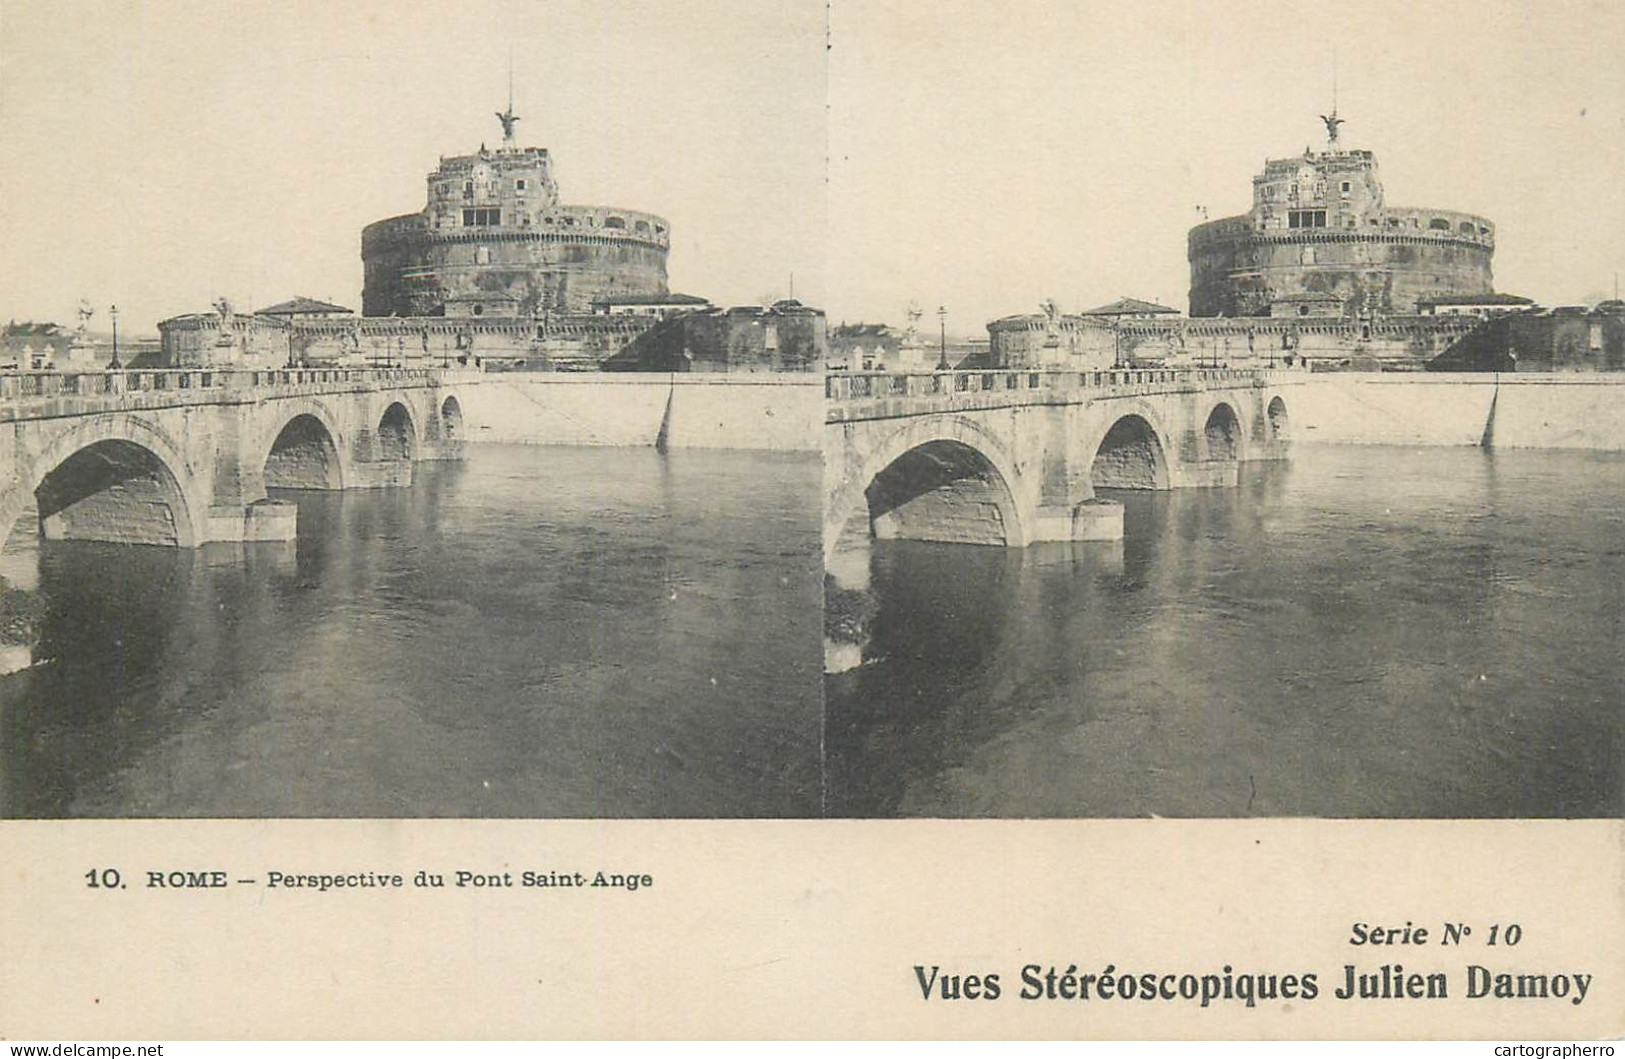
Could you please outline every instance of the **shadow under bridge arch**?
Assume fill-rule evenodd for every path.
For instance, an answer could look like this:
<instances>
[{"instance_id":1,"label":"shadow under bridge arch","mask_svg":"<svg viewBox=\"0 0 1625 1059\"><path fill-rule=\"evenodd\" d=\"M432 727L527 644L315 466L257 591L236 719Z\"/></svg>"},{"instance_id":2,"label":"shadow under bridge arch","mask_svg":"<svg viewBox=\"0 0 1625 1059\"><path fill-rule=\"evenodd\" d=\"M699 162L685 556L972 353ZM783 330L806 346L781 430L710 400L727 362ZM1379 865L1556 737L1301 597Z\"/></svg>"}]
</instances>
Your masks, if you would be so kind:
<instances>
[{"instance_id":1,"label":"shadow under bridge arch","mask_svg":"<svg viewBox=\"0 0 1625 1059\"><path fill-rule=\"evenodd\" d=\"M1025 546L1028 532L1009 469L1002 460L974 442L954 437L938 437L914 442L885 462L865 485L863 495L870 531L875 539L905 539L1000 546Z\"/></svg>"},{"instance_id":2,"label":"shadow under bridge arch","mask_svg":"<svg viewBox=\"0 0 1625 1059\"><path fill-rule=\"evenodd\" d=\"M48 454L36 465L32 507L37 511L39 535L47 539L84 540L179 547L195 547L202 539L198 524L201 509L171 465L181 466L172 454L167 458L155 447L127 437L104 437ZM27 497L7 498L8 531L28 508Z\"/></svg>"},{"instance_id":3,"label":"shadow under bridge arch","mask_svg":"<svg viewBox=\"0 0 1625 1059\"><path fill-rule=\"evenodd\" d=\"M1268 431L1267 437L1271 440L1284 440L1290 437L1290 419L1286 405L1282 397L1277 395L1272 398L1268 404L1266 412Z\"/></svg>"},{"instance_id":4,"label":"shadow under bridge arch","mask_svg":"<svg viewBox=\"0 0 1625 1059\"><path fill-rule=\"evenodd\" d=\"M272 442L264 464L265 485L269 488L322 490L336 490L344 487L345 479L340 443L324 416L314 411L302 411L293 416L282 426Z\"/></svg>"},{"instance_id":5,"label":"shadow under bridge arch","mask_svg":"<svg viewBox=\"0 0 1625 1059\"><path fill-rule=\"evenodd\" d=\"M416 446L416 431L411 412L402 401L396 400L388 406L382 416L376 431L377 458L381 460L391 461L410 460L414 458Z\"/></svg>"},{"instance_id":6,"label":"shadow under bridge arch","mask_svg":"<svg viewBox=\"0 0 1625 1059\"><path fill-rule=\"evenodd\" d=\"M1145 415L1133 412L1120 415L1106 431L1095 450L1090 469L1091 484L1097 488L1164 490L1170 488L1169 463L1162 438L1157 428Z\"/></svg>"},{"instance_id":7,"label":"shadow under bridge arch","mask_svg":"<svg viewBox=\"0 0 1625 1059\"><path fill-rule=\"evenodd\" d=\"M440 436L446 440L458 440L464 436L464 424L461 404L456 395L447 395L441 403L439 412Z\"/></svg>"}]
</instances>

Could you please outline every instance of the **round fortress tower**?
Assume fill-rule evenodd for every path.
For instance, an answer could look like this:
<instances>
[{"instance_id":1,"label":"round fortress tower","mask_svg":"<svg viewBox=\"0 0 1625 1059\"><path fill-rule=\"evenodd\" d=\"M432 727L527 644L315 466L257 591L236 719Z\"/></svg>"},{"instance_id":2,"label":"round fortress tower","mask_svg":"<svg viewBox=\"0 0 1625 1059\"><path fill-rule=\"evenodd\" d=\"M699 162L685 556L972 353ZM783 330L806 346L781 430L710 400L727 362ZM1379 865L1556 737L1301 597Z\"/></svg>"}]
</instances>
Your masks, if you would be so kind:
<instances>
[{"instance_id":1,"label":"round fortress tower","mask_svg":"<svg viewBox=\"0 0 1625 1059\"><path fill-rule=\"evenodd\" d=\"M1438 295L1491 294L1494 227L1486 218L1453 210L1386 207L1373 153L1339 148L1336 110L1324 120L1328 130L1327 149L1290 158L1268 160L1262 173L1255 176L1251 212L1195 226L1188 235L1188 254L1191 270L1190 309L1191 316L1253 316L1277 314L1295 301L1337 300L1344 314L1415 314L1419 298Z\"/></svg>"},{"instance_id":2,"label":"round fortress tower","mask_svg":"<svg viewBox=\"0 0 1625 1059\"><path fill-rule=\"evenodd\" d=\"M427 203L421 211L368 224L362 234L364 316L508 315L549 312L587 313L594 299L606 295L667 295L668 221L649 213L609 207L561 205L547 149L516 146L512 108L497 116L505 132L501 148L445 158L427 178Z\"/></svg>"}]
</instances>

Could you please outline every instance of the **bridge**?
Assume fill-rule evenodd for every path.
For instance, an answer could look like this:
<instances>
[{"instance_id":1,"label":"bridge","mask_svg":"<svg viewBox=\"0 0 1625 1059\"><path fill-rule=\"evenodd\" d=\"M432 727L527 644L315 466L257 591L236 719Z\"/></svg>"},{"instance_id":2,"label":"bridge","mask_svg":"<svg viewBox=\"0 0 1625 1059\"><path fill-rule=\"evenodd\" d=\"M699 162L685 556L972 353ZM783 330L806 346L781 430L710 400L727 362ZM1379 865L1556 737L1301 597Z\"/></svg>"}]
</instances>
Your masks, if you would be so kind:
<instances>
[{"instance_id":1,"label":"bridge","mask_svg":"<svg viewBox=\"0 0 1625 1059\"><path fill-rule=\"evenodd\" d=\"M321 489L373 488L410 485L416 462L461 456L462 416L457 372L428 369L291 368L284 370L168 370L10 373L0 376L0 419L11 423L0 441L0 530L8 534L24 514L36 508L44 537L192 547L215 541L293 540L297 507L268 500L268 488Z\"/></svg>"},{"instance_id":2,"label":"bridge","mask_svg":"<svg viewBox=\"0 0 1625 1059\"><path fill-rule=\"evenodd\" d=\"M841 373L826 377L824 549L827 562L841 535L862 514L874 536L1022 547L1040 541L1113 540L1123 537L1122 505L1097 498L1095 488L1158 489L1236 485L1240 462L1286 458L1291 390L1303 375L1289 371L1205 369L1093 371L943 371L919 374Z\"/></svg>"}]
</instances>

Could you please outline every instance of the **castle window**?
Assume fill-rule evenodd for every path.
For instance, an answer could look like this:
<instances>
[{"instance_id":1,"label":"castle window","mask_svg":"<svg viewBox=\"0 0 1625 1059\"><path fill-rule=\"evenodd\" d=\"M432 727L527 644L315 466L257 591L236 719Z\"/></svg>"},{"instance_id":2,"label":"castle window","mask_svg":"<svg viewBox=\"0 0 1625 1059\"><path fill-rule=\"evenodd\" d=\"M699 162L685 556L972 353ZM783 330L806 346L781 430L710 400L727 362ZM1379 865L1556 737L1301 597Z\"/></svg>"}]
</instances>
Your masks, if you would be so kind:
<instances>
[{"instance_id":1,"label":"castle window","mask_svg":"<svg viewBox=\"0 0 1625 1059\"><path fill-rule=\"evenodd\" d=\"M1327 210L1289 210L1288 228L1322 228L1327 226Z\"/></svg>"},{"instance_id":2,"label":"castle window","mask_svg":"<svg viewBox=\"0 0 1625 1059\"><path fill-rule=\"evenodd\" d=\"M1347 197L1350 195L1352 188L1352 182L1346 180L1341 182L1340 192L1343 197Z\"/></svg>"},{"instance_id":3,"label":"castle window","mask_svg":"<svg viewBox=\"0 0 1625 1059\"><path fill-rule=\"evenodd\" d=\"M625 221L621 218L616 216L612 216L605 219L604 223L604 227L608 228L621 229L625 229Z\"/></svg>"},{"instance_id":4,"label":"castle window","mask_svg":"<svg viewBox=\"0 0 1625 1059\"><path fill-rule=\"evenodd\" d=\"M463 208L463 226L500 226L500 209L494 208Z\"/></svg>"},{"instance_id":5,"label":"castle window","mask_svg":"<svg viewBox=\"0 0 1625 1059\"><path fill-rule=\"evenodd\" d=\"M516 182L516 190L523 193L527 188L527 183L525 179L518 179Z\"/></svg>"},{"instance_id":6,"label":"castle window","mask_svg":"<svg viewBox=\"0 0 1625 1059\"><path fill-rule=\"evenodd\" d=\"M1434 218L1430 221L1429 230L1435 230L1448 231L1450 226L1448 221L1442 218Z\"/></svg>"}]
</instances>

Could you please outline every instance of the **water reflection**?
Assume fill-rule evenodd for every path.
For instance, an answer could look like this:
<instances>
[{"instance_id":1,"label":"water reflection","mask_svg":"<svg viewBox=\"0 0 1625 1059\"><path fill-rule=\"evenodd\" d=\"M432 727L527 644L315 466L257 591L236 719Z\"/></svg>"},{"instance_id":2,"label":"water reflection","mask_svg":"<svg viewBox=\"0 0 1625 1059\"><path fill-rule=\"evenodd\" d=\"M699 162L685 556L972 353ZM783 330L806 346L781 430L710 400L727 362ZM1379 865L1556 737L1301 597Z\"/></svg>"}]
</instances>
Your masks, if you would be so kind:
<instances>
[{"instance_id":1,"label":"water reflection","mask_svg":"<svg viewBox=\"0 0 1625 1059\"><path fill-rule=\"evenodd\" d=\"M1112 494L1127 506L1121 547L1043 546L1020 551L910 542L874 543L869 575L880 606L865 667L829 679L829 808L839 815L1164 816L1617 816L1625 809L1625 671L1619 587L1625 580L1625 459L1585 454L1301 447L1291 467L1250 466L1240 489Z\"/></svg>"},{"instance_id":2,"label":"water reflection","mask_svg":"<svg viewBox=\"0 0 1625 1059\"><path fill-rule=\"evenodd\" d=\"M300 504L298 544L177 550L57 541L39 545L39 597L43 605L32 668L0 679L0 809L8 816L796 816L818 811L820 553L817 456L479 446L466 465L424 465L412 489L284 495Z\"/></svg>"}]
</instances>

